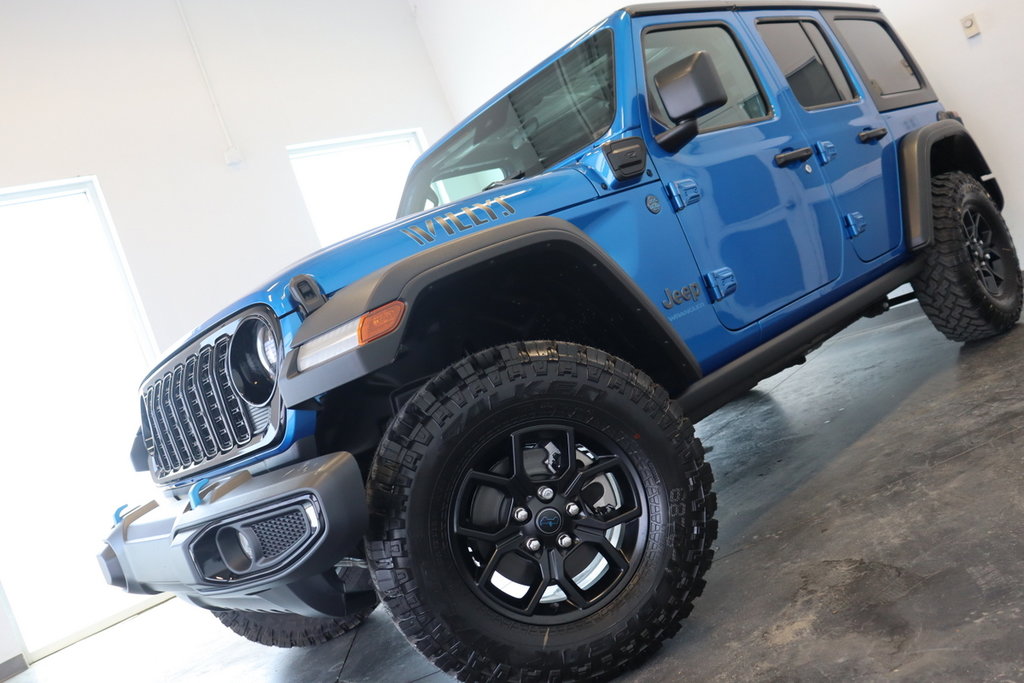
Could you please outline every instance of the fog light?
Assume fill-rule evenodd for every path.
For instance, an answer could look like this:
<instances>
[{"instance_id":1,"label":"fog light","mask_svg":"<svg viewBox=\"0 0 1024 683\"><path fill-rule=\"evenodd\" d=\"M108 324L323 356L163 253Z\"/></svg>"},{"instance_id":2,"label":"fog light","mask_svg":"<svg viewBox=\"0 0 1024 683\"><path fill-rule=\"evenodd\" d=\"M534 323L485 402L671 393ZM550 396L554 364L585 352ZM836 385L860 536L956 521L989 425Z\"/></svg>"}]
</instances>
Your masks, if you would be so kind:
<instances>
[{"instance_id":1,"label":"fog light","mask_svg":"<svg viewBox=\"0 0 1024 683\"><path fill-rule=\"evenodd\" d=\"M297 500L263 512L248 511L218 521L195 534L189 548L193 566L206 581L219 584L256 578L273 571L309 548L325 532L325 523L312 496L304 496Z\"/></svg>"}]
</instances>

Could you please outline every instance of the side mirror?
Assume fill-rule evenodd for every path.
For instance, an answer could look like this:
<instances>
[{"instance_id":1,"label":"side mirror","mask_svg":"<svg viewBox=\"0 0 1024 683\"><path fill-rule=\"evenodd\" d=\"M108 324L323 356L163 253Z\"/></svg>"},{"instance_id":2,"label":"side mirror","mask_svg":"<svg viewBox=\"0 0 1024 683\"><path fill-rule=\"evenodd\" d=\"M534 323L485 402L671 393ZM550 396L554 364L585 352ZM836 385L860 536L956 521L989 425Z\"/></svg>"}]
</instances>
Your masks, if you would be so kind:
<instances>
[{"instance_id":1,"label":"side mirror","mask_svg":"<svg viewBox=\"0 0 1024 683\"><path fill-rule=\"evenodd\" d=\"M656 136L656 141L665 151L676 152L695 137L698 131L697 118L726 105L728 97L711 57L706 51L699 51L659 71L654 77L655 87L668 116L676 126Z\"/></svg>"}]
</instances>

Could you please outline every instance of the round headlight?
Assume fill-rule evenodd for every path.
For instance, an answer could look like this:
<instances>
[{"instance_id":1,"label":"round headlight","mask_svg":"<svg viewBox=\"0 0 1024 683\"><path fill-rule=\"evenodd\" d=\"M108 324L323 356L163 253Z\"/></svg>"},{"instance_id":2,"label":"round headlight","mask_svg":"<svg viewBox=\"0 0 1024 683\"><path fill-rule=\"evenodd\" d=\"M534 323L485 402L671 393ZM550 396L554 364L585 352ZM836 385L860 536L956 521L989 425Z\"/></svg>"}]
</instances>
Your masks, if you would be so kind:
<instances>
[{"instance_id":1,"label":"round headlight","mask_svg":"<svg viewBox=\"0 0 1024 683\"><path fill-rule=\"evenodd\" d=\"M232 381L236 390L249 403L256 406L264 405L272 397L276 384L279 356L279 346L275 332L263 318L253 317L245 320L239 325L232 339L229 354L229 360Z\"/></svg>"},{"instance_id":2,"label":"round headlight","mask_svg":"<svg viewBox=\"0 0 1024 683\"><path fill-rule=\"evenodd\" d=\"M276 376L277 372L279 357L277 341L272 330L267 325L263 325L258 328L256 341L257 343L257 352L261 363L266 371L271 375Z\"/></svg>"}]
</instances>

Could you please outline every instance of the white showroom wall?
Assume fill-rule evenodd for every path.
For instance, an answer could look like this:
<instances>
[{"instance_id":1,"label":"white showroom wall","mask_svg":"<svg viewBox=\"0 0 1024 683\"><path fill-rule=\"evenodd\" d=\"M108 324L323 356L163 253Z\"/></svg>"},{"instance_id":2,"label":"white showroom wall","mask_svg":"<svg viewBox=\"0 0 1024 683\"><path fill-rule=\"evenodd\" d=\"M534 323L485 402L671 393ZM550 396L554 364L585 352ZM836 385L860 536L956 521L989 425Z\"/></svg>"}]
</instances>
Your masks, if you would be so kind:
<instances>
[{"instance_id":1,"label":"white showroom wall","mask_svg":"<svg viewBox=\"0 0 1024 683\"><path fill-rule=\"evenodd\" d=\"M229 167L224 158L228 147L175 0L5 0L0 6L0 88L4 101L0 141L0 188L86 175L97 175L160 349L165 348L201 321L272 275L275 271L319 246L290 165L286 145L421 126L431 141L454 123L406 1L338 2L331 0L180 0L226 126L243 163ZM69 284L69 295L80 297L82 305L103 306ZM60 273L46 272L45 254L33 254L44 277L60 278Z\"/></svg>"},{"instance_id":2,"label":"white showroom wall","mask_svg":"<svg viewBox=\"0 0 1024 683\"><path fill-rule=\"evenodd\" d=\"M1019 71L1024 65L1024 44L1018 36L1024 23L1024 3L999 0L877 0L873 2L887 14L927 74L947 108L960 112L1001 182L1007 201L1007 216L1019 245L1024 244L1024 167L1024 130L1017 123L1024 106L1024 88L1020 87ZM501 88L605 16L627 4L619 0L520 0L512 8L502 0L409 0L453 114L459 120L474 110ZM961 29L960 18L974 12L983 34L969 40Z\"/></svg>"},{"instance_id":3,"label":"white showroom wall","mask_svg":"<svg viewBox=\"0 0 1024 683\"><path fill-rule=\"evenodd\" d=\"M1005 213L1019 250L1024 248L1024 166L1019 162L1024 156L1024 132L1019 125L1024 99L1020 70L1024 67L1024 44L1019 36L1024 23L1024 2L996 0L879 0L875 3L887 14L922 67L946 107L960 113L999 179L1007 203ZM960 19L974 13L982 34L968 40L960 24Z\"/></svg>"}]
</instances>

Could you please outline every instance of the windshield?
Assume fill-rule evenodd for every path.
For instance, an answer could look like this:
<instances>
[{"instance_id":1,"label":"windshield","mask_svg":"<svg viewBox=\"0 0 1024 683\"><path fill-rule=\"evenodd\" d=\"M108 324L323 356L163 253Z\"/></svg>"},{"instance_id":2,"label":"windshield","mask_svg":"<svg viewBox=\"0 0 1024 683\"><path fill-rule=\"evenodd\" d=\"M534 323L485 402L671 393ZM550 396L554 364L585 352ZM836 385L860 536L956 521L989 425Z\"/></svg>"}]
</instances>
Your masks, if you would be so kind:
<instances>
[{"instance_id":1,"label":"windshield","mask_svg":"<svg viewBox=\"0 0 1024 683\"><path fill-rule=\"evenodd\" d=\"M602 30L561 57L478 115L415 167L407 182L399 214L403 216L448 203L515 180L537 175L600 137L611 125L615 113L611 30Z\"/></svg>"}]
</instances>

